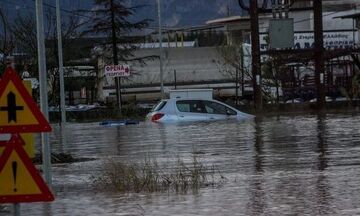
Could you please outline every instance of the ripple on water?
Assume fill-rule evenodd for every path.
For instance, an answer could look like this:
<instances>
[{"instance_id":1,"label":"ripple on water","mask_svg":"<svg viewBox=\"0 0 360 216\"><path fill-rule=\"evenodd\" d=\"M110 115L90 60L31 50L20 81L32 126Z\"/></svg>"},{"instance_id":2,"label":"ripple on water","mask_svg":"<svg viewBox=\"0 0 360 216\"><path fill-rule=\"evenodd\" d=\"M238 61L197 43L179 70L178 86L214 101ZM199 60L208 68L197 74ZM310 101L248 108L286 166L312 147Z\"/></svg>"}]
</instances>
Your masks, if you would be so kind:
<instances>
[{"instance_id":1,"label":"ripple on water","mask_svg":"<svg viewBox=\"0 0 360 216\"><path fill-rule=\"evenodd\" d=\"M56 201L49 206L38 204L24 204L21 210L29 215L208 215L356 215L360 214L360 186L359 182L360 176L360 115L332 114L321 117L315 115L268 117L247 121L204 122L189 124L174 124L166 125L142 123L137 125L114 127L103 127L96 123L78 124L69 124L63 137L60 128L55 126L51 136L52 148L54 152L67 152L79 157L95 157L101 160L58 166L54 166L53 171L55 188L58 192ZM229 181L221 187L201 189L198 193L179 194L169 193L139 194L127 194L96 192L86 183L90 176L102 170L102 161L109 157L115 157L122 160L139 162L153 158L165 165L180 158L189 163L194 154L205 164L214 165ZM66 137L66 145L61 142Z\"/></svg>"}]
</instances>

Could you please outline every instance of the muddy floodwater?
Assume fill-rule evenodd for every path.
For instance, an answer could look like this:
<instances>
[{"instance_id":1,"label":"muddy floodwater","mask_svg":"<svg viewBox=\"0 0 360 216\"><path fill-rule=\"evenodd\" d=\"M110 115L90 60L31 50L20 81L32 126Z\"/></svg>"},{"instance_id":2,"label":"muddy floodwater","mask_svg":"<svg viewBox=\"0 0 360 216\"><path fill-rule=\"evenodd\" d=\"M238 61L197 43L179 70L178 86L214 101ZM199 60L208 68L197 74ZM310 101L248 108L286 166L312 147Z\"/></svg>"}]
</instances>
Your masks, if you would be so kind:
<instances>
[{"instance_id":1,"label":"muddy floodwater","mask_svg":"<svg viewBox=\"0 0 360 216\"><path fill-rule=\"evenodd\" d=\"M231 121L185 124L172 124L166 125L142 123L138 125L111 127L101 126L97 123L69 124L65 136L61 136L61 129L55 125L51 138L53 152L65 152L77 157L97 158L97 160L70 164L53 165L53 186L56 193L56 201L50 204L21 204L21 214L25 216L56 216L60 215L79 216L101 215L110 216L139 215L204 215L208 216L235 215L360 215L360 114L329 114L324 116L312 115L301 115L266 117L247 121ZM105 159L112 157L126 161L141 162L148 158L155 159L161 164L169 163L180 158L186 161L192 159L195 154L202 163L214 166L226 178L226 182L215 187L200 188L197 192L189 191L185 193L166 192L146 193L123 193L95 190L91 185L91 176L100 175ZM66 144L62 142L65 138Z\"/></svg>"}]
</instances>

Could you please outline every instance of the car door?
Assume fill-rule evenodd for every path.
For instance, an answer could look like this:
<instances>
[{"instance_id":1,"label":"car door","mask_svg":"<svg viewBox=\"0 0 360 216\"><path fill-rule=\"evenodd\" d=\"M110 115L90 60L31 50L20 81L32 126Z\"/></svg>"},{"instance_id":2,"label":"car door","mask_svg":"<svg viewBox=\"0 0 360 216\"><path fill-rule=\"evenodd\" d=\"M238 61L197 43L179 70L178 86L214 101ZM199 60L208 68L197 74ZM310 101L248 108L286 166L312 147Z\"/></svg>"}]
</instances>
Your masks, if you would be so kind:
<instances>
[{"instance_id":1,"label":"car door","mask_svg":"<svg viewBox=\"0 0 360 216\"><path fill-rule=\"evenodd\" d=\"M176 107L178 118L181 121L198 121L207 120L208 116L206 111L201 100L177 100L175 105Z\"/></svg>"},{"instance_id":2,"label":"car door","mask_svg":"<svg viewBox=\"0 0 360 216\"><path fill-rule=\"evenodd\" d=\"M223 104L213 101L203 101L203 104L206 111L208 115L209 119L214 120L218 120L227 119L236 118L237 114L237 112Z\"/></svg>"}]
</instances>

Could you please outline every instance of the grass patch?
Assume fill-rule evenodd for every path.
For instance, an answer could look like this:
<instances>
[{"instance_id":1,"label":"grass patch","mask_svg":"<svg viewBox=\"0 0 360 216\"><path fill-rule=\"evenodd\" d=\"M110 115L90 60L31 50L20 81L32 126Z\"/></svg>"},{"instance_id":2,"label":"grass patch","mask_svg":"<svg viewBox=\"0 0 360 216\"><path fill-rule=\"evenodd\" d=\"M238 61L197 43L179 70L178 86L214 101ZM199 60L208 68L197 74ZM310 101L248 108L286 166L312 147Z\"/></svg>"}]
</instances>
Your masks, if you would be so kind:
<instances>
[{"instance_id":1,"label":"grass patch","mask_svg":"<svg viewBox=\"0 0 360 216\"><path fill-rule=\"evenodd\" d=\"M190 164L186 164L183 160L178 159L173 167L171 168L160 167L156 160L146 160L142 163L125 163L111 158L106 161L102 173L92 177L92 182L95 187L99 189L122 192L136 192L134 193L147 192L172 191L185 193L190 190L196 192L199 188L211 186L221 186L227 179L217 171L216 172L215 166L208 167L203 164L194 156Z\"/></svg>"}]
</instances>

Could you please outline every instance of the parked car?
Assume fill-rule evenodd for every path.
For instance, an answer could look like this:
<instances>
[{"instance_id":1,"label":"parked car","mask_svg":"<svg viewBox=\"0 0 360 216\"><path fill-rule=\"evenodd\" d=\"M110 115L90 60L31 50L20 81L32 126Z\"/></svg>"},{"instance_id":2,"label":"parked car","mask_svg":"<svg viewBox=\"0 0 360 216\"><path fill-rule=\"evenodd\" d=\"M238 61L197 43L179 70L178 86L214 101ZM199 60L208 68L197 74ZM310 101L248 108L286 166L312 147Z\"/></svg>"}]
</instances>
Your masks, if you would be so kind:
<instances>
[{"instance_id":1,"label":"parked car","mask_svg":"<svg viewBox=\"0 0 360 216\"><path fill-rule=\"evenodd\" d=\"M326 103L327 102L332 102L333 101L331 97L327 96L325 98ZM309 101L311 103L317 102L317 98L314 98Z\"/></svg>"},{"instance_id":2,"label":"parked car","mask_svg":"<svg viewBox=\"0 0 360 216\"><path fill-rule=\"evenodd\" d=\"M287 104L295 104L302 103L305 101L303 99L299 98L293 98L295 99L290 99L285 102Z\"/></svg>"},{"instance_id":3,"label":"parked car","mask_svg":"<svg viewBox=\"0 0 360 216\"><path fill-rule=\"evenodd\" d=\"M184 99L173 98L165 100L161 100L152 110L147 116L147 119L153 122L161 122L184 121L204 121L215 120L238 119L242 119L253 118L254 116L240 111L235 108L228 105L219 101L211 99L192 99L186 98Z\"/></svg>"}]
</instances>

